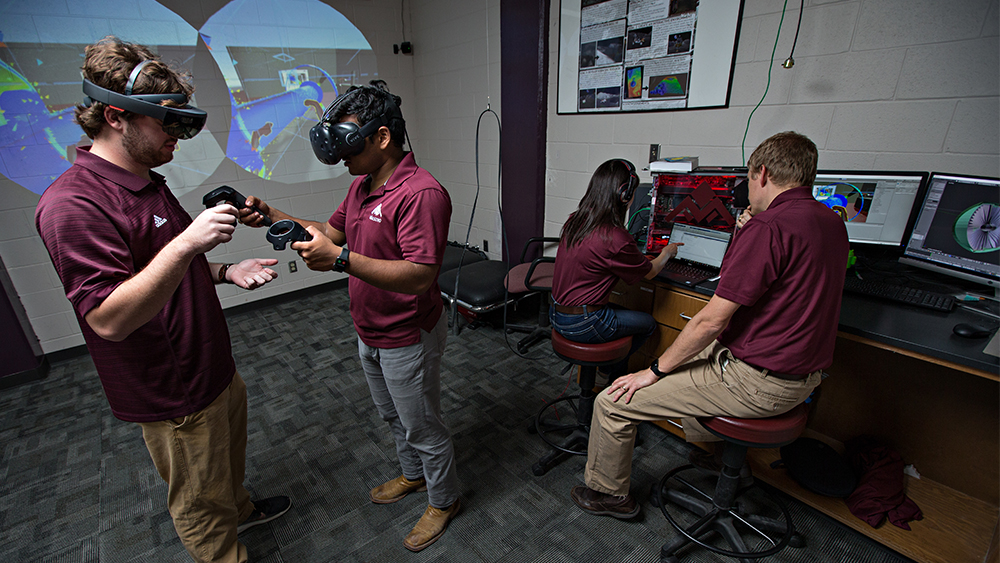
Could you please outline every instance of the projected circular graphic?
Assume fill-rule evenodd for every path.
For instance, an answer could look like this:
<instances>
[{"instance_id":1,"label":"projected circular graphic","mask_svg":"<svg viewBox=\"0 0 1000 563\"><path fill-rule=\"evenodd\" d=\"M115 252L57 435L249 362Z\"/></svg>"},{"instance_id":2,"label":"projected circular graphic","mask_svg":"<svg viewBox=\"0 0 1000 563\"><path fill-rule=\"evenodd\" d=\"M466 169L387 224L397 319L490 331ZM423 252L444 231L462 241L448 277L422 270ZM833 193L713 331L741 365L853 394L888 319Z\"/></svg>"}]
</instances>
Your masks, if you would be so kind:
<instances>
[{"instance_id":1,"label":"projected circular graphic","mask_svg":"<svg viewBox=\"0 0 1000 563\"><path fill-rule=\"evenodd\" d=\"M89 5L84 14L71 18L55 13L48 3L17 3L17 18L6 14L0 25L0 175L39 195L60 175L70 167L76 146L91 144L74 120L74 106L82 101L80 70L86 46L115 30L109 22L121 22L120 36L127 41L140 41L172 60L190 60L197 43L197 31L179 16L154 0L109 0ZM167 176L176 195L206 179L226 157L207 128L194 140L183 142L173 161L157 170Z\"/></svg>"},{"instance_id":2,"label":"projected circular graphic","mask_svg":"<svg viewBox=\"0 0 1000 563\"><path fill-rule=\"evenodd\" d=\"M309 131L321 118L325 107L349 84L366 84L377 76L374 53L364 35L341 13L318 0L292 3L285 0L239 0L230 2L209 18L198 31L218 67L228 90L231 112L226 155L243 169L264 179L290 184L331 178L347 172L344 166L332 167L322 164L315 158L308 139Z\"/></svg>"},{"instance_id":3,"label":"projected circular graphic","mask_svg":"<svg viewBox=\"0 0 1000 563\"><path fill-rule=\"evenodd\" d=\"M985 253L995 251L1000 247L1000 206L987 203L983 203L968 208L955 220L954 233L956 241L965 249L975 253Z\"/></svg>"},{"instance_id":4,"label":"projected circular graphic","mask_svg":"<svg viewBox=\"0 0 1000 563\"><path fill-rule=\"evenodd\" d=\"M197 91L191 103L210 112L209 124L195 139L181 142L173 161L159 168L177 197L201 187L227 158L259 177L288 184L300 184L333 178L345 173L347 168L322 165L312 153L307 132L346 84L366 84L378 76L375 56L366 38L344 15L319 0L234 0L225 5L197 30L180 16L155 0L102 0L72 19L53 13L48 3L17 3L17 16L0 20L0 175L38 195L70 167L77 146L91 144L73 118L73 106L83 100L79 71L86 46L108 34L116 33L124 40L145 44L178 67L193 69L200 50L199 37L217 65L219 74L199 73L194 78ZM232 110L222 123L212 117L227 105Z\"/></svg>"}]
</instances>

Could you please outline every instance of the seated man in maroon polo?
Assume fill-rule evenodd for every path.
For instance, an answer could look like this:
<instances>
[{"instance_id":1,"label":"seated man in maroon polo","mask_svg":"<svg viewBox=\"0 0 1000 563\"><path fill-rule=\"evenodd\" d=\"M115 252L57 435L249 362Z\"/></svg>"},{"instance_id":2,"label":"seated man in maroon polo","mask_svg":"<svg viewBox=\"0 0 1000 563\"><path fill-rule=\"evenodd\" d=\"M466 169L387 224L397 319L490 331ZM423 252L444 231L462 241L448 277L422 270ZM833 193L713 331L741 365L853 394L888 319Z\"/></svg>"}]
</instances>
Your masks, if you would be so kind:
<instances>
[{"instance_id":1,"label":"seated man in maroon polo","mask_svg":"<svg viewBox=\"0 0 1000 563\"><path fill-rule=\"evenodd\" d=\"M586 486L576 486L570 495L581 508L589 513L627 519L639 514L639 506L630 492L631 459L638 423L680 417L688 442L719 440L696 422L698 416L768 417L786 412L806 399L821 380L821 370L832 363L849 245L843 220L811 195L818 154L815 144L800 134L785 131L766 140L754 151L748 163L749 198L754 215L737 232L721 269L719 285L709 303L691 319L677 338L649 368L617 378L595 402L585 474Z\"/></svg>"}]
</instances>

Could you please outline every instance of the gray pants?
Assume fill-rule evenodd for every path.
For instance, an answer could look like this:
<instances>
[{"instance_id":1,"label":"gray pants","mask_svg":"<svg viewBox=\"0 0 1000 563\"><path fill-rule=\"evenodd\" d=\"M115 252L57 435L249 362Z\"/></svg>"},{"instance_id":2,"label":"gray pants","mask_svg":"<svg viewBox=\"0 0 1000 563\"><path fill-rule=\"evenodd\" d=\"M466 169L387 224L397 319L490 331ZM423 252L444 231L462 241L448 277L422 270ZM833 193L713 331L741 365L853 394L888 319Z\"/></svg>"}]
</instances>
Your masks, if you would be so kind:
<instances>
[{"instance_id":1,"label":"gray pants","mask_svg":"<svg viewBox=\"0 0 1000 563\"><path fill-rule=\"evenodd\" d=\"M400 348L382 349L368 346L359 339L359 354L373 400L382 419L388 422L394 439L403 476L411 480L425 478L427 482L429 505L441 509L447 508L457 500L459 492L451 433L441 417L440 400L440 365L446 343L447 331L446 317L442 315L432 332L421 331L421 343Z\"/></svg>"},{"instance_id":2,"label":"gray pants","mask_svg":"<svg viewBox=\"0 0 1000 563\"><path fill-rule=\"evenodd\" d=\"M637 427L640 422L681 417L687 441L719 441L693 418L700 416L730 416L744 418L764 418L784 413L805 400L821 380L822 372L817 370L801 381L787 381L768 375L733 357L726 347L716 341L691 360L657 382L634 393L630 403L616 402L605 391L598 394L595 404L589 442L585 479L587 486L599 492L622 496L629 493L632 455Z\"/></svg>"}]
</instances>

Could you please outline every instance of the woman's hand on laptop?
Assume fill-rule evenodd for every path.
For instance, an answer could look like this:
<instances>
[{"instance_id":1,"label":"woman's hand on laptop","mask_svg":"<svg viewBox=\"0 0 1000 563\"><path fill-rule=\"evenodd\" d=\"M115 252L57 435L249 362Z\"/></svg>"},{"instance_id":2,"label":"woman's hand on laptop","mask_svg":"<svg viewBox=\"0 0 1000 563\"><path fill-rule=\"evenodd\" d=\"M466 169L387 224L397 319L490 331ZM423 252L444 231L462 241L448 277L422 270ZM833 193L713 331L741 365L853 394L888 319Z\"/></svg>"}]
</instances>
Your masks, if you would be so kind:
<instances>
[{"instance_id":1,"label":"woman's hand on laptop","mask_svg":"<svg viewBox=\"0 0 1000 563\"><path fill-rule=\"evenodd\" d=\"M677 255L679 246L683 246L685 243L672 243L665 246L661 252L661 257L663 257L664 261L674 258Z\"/></svg>"},{"instance_id":2,"label":"woman's hand on laptop","mask_svg":"<svg viewBox=\"0 0 1000 563\"><path fill-rule=\"evenodd\" d=\"M652 261L652 267L650 271L645 277L645 279L653 279L663 268L670 259L676 257L678 251L678 247L684 245L684 243L672 243L665 246L657 256Z\"/></svg>"}]
</instances>

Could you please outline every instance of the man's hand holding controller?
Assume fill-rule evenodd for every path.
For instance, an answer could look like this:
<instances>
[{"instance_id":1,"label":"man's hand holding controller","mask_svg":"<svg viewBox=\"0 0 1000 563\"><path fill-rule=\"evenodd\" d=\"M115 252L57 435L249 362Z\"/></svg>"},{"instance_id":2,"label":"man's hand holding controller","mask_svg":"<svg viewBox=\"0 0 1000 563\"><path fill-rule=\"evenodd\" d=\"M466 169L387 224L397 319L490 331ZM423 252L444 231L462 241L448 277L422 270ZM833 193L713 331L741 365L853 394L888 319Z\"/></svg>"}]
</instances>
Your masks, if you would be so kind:
<instances>
[{"instance_id":1,"label":"man's hand holding controller","mask_svg":"<svg viewBox=\"0 0 1000 563\"><path fill-rule=\"evenodd\" d=\"M229 242L236 227L238 212L235 207L227 203L221 203L200 213L194 220L175 240L185 245L192 256L209 252L219 244Z\"/></svg>"}]
</instances>

